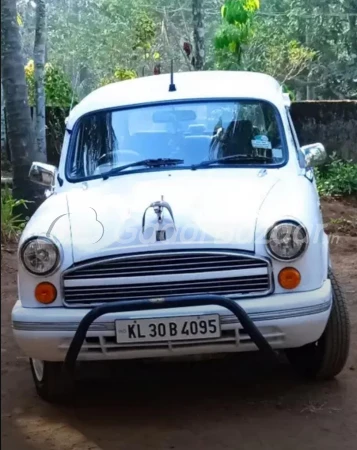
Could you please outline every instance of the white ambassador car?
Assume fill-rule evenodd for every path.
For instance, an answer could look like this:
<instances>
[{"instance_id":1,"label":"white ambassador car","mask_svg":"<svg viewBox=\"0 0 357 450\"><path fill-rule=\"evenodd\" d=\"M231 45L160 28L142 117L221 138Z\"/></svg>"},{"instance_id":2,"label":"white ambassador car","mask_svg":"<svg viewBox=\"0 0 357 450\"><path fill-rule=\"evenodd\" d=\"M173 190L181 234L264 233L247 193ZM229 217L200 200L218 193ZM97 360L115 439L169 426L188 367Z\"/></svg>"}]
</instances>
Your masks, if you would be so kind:
<instances>
[{"instance_id":1,"label":"white ambassador car","mask_svg":"<svg viewBox=\"0 0 357 450\"><path fill-rule=\"evenodd\" d=\"M49 401L63 399L73 386L74 370L78 361L134 359L261 350L274 356L281 349L299 373L314 378L332 378L343 369L349 350L349 321L344 297L330 265L328 237L325 233L312 167L324 161L325 151L321 143L300 147L289 112L290 101L276 80L264 74L241 72L193 72L155 76L111 84L92 92L72 110L68 118L59 168L35 162L30 171L31 180L49 186L48 197L32 217L22 235L19 247L18 300L12 312L13 330L18 344L29 358L38 394Z\"/></svg>"}]
</instances>

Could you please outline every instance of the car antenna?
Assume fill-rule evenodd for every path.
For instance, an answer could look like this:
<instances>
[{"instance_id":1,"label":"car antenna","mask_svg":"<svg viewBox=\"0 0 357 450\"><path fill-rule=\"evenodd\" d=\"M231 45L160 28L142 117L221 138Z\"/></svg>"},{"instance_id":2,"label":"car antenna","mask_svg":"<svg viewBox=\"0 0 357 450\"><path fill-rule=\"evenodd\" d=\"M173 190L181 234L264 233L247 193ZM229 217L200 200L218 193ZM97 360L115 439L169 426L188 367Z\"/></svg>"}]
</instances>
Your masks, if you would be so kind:
<instances>
[{"instance_id":1,"label":"car antenna","mask_svg":"<svg viewBox=\"0 0 357 450\"><path fill-rule=\"evenodd\" d=\"M174 83L174 74L173 59L171 60L171 64L170 79L169 92L175 92L176 90L176 85Z\"/></svg>"}]
</instances>

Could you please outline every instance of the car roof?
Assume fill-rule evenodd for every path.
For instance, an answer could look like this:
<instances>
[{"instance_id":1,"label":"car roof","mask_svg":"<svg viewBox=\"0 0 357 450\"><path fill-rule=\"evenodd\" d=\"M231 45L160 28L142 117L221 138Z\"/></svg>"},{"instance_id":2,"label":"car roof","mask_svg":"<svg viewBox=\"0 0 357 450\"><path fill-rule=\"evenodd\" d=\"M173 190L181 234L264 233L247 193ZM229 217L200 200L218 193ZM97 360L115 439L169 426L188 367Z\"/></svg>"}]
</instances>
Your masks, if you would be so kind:
<instances>
[{"instance_id":1,"label":"car roof","mask_svg":"<svg viewBox=\"0 0 357 450\"><path fill-rule=\"evenodd\" d=\"M253 72L225 71L203 71L199 72L183 72L174 74L174 82L177 89L173 92L169 92L170 74L156 75L117 82L104 86L93 91L72 109L67 120L67 129L71 129L79 117L91 112L106 109L148 104L152 104L156 102L166 102L184 100L206 99L243 98L266 100L278 106L285 105L285 100L281 85L272 77L266 74Z\"/></svg>"}]
</instances>

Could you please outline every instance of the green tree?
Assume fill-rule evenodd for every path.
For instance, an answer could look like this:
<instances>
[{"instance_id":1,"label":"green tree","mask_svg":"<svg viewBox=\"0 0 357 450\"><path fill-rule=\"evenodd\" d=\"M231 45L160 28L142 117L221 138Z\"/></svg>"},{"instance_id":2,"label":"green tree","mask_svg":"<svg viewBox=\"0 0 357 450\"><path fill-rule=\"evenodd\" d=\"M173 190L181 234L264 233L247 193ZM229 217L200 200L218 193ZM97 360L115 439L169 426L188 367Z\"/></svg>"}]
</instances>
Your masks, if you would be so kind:
<instances>
[{"instance_id":1,"label":"green tree","mask_svg":"<svg viewBox=\"0 0 357 450\"><path fill-rule=\"evenodd\" d=\"M283 32L280 34L272 34L267 40L267 35L269 35L269 28L265 23L257 22L255 30L255 34L251 41L247 50L242 57L242 67L246 70L251 70L266 73L276 78L283 84L294 85L293 80L308 69L312 64L313 60L317 57L317 53L313 50L305 46L295 39L289 40L290 36Z\"/></svg>"},{"instance_id":2,"label":"green tree","mask_svg":"<svg viewBox=\"0 0 357 450\"><path fill-rule=\"evenodd\" d=\"M103 86L112 83L120 81L128 80L132 79L137 78L137 74L134 70L123 68L117 68L114 72L114 74L103 78L100 82L100 86Z\"/></svg>"},{"instance_id":3,"label":"green tree","mask_svg":"<svg viewBox=\"0 0 357 450\"><path fill-rule=\"evenodd\" d=\"M226 0L221 9L222 20L222 24L218 30L215 37L215 47L217 51L218 65L223 68L239 69L241 65L244 48L253 36L254 33L253 24L256 13L260 5L259 0Z\"/></svg>"},{"instance_id":4,"label":"green tree","mask_svg":"<svg viewBox=\"0 0 357 450\"><path fill-rule=\"evenodd\" d=\"M256 9L255 1L241 0L201 0L204 16L205 68L236 69L270 71L275 57L279 57L273 73L282 80L287 79L287 86L297 93L298 98L357 98L357 53L357 5L355 0L264 0L252 15L247 5ZM176 70L192 70L192 58L194 54L193 15L193 0L180 0L178 4L169 0L133 0L129 2L117 0L57 0L47 1L48 13L48 33L47 60L65 72L76 92L80 98L98 85L104 77L111 76L117 68L134 70L140 76L152 73L154 66L160 61L162 72L169 72L171 58ZM21 29L23 51L27 60L32 59L35 24L35 11L27 0L18 0L19 11L23 25ZM144 14L154 23L155 35L150 57L141 47L134 50L136 36L135 29L139 18ZM238 25L232 21L229 13L224 19L219 10L225 4L238 18ZM183 48L183 42L190 44L193 50L189 59ZM153 61L152 55L159 52L159 59ZM216 39L221 41L216 49ZM241 6L246 4L247 10Z\"/></svg>"},{"instance_id":5,"label":"green tree","mask_svg":"<svg viewBox=\"0 0 357 450\"><path fill-rule=\"evenodd\" d=\"M46 63L44 69L44 83L46 103L47 106L62 107L67 108L77 101L77 98L74 93L70 82L66 74L59 68L50 63ZM31 106L35 106L35 72L34 61L30 60L25 67L26 80L28 85L29 103Z\"/></svg>"},{"instance_id":6,"label":"green tree","mask_svg":"<svg viewBox=\"0 0 357 450\"><path fill-rule=\"evenodd\" d=\"M295 40L312 50L315 54L310 63L290 84L298 93L300 98L357 98L357 0L334 0L327 2L323 0L272 0L263 3L261 11L265 15L260 18L269 29L274 31L266 34L267 38L280 35L289 41Z\"/></svg>"},{"instance_id":7,"label":"green tree","mask_svg":"<svg viewBox=\"0 0 357 450\"><path fill-rule=\"evenodd\" d=\"M147 70L151 75L153 68L154 62L160 60L160 53L156 47L157 31L157 25L152 17L151 17L145 12L140 12L134 22L133 31L133 41L134 61L142 61L143 67L143 71Z\"/></svg>"},{"instance_id":8,"label":"green tree","mask_svg":"<svg viewBox=\"0 0 357 450\"><path fill-rule=\"evenodd\" d=\"M257 71L266 73L273 76L284 84L289 82L305 71L317 53L303 45L296 39L292 39L286 31L282 29L278 34L265 17L258 16L260 6L259 0L226 0L221 10L223 22L215 37L215 44L217 52L217 64L219 68Z\"/></svg>"}]
</instances>

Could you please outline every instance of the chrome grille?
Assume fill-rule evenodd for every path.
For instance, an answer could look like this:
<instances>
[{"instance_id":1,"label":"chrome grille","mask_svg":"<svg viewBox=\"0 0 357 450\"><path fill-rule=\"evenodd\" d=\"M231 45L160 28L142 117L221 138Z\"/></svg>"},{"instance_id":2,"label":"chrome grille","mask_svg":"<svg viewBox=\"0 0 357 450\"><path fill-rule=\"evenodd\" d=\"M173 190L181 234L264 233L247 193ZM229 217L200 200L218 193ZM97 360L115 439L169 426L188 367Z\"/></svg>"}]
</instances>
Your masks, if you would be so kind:
<instances>
[{"instance_id":1,"label":"chrome grille","mask_svg":"<svg viewBox=\"0 0 357 450\"><path fill-rule=\"evenodd\" d=\"M123 285L75 287L65 287L65 294L67 303L78 303L87 304L124 300L161 297L177 295L211 293L223 295L241 294L266 291L269 287L267 276L256 276L254 277L224 278L216 280L193 281L165 283L154 283Z\"/></svg>"},{"instance_id":2,"label":"chrome grille","mask_svg":"<svg viewBox=\"0 0 357 450\"><path fill-rule=\"evenodd\" d=\"M72 268L65 272L63 277L64 297L66 306L89 307L103 303L124 300L132 300L180 295L204 294L208 293L226 295L230 297L241 296L258 296L270 293L272 286L270 264L266 259L244 254L229 252L182 251L173 253L156 253L137 255L129 255L97 261L91 261Z\"/></svg>"},{"instance_id":3,"label":"chrome grille","mask_svg":"<svg viewBox=\"0 0 357 450\"><path fill-rule=\"evenodd\" d=\"M156 254L148 254L117 258L112 258L96 262L94 261L78 267L66 274L65 279L83 279L100 278L127 277L170 274L172 273L179 274L217 271L267 267L267 261L230 253L224 254L219 253L181 252L182 253Z\"/></svg>"}]
</instances>

